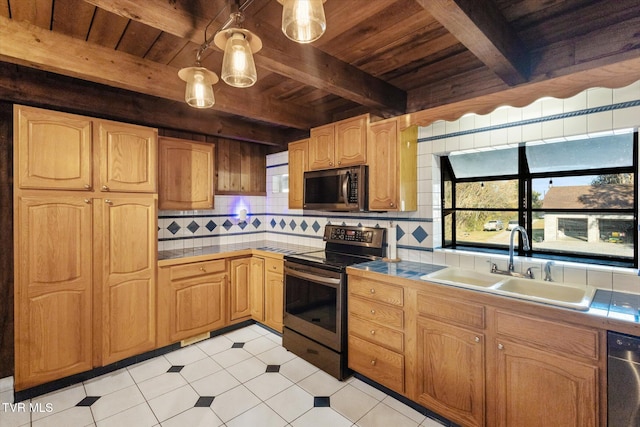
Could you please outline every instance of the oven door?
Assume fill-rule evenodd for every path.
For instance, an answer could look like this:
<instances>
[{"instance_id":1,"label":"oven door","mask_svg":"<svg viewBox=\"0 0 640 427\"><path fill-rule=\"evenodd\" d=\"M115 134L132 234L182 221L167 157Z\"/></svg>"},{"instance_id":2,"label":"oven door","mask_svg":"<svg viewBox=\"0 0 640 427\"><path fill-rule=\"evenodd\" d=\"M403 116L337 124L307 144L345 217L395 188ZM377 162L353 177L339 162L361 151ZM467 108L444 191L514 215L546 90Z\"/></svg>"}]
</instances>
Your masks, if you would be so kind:
<instances>
[{"instance_id":1,"label":"oven door","mask_svg":"<svg viewBox=\"0 0 640 427\"><path fill-rule=\"evenodd\" d=\"M328 347L338 352L342 351L343 342L342 335L346 320L346 297L345 274L320 268L295 263L288 260L285 264L285 289L284 326L302 335Z\"/></svg>"}]
</instances>

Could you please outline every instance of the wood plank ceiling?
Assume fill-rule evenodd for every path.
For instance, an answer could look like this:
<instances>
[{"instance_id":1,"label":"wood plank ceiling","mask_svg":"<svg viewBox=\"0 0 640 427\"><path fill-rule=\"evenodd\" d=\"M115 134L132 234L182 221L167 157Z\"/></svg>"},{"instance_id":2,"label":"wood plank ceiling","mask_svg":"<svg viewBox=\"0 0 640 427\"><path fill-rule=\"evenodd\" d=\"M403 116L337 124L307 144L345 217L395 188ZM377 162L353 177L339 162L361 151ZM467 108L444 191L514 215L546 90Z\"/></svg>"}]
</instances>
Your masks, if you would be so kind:
<instances>
[{"instance_id":1,"label":"wood plank ceiling","mask_svg":"<svg viewBox=\"0 0 640 427\"><path fill-rule=\"evenodd\" d=\"M300 45L286 39L279 29L282 7L274 0L248 0L244 25L262 38L264 48L255 55L259 81L249 89L232 88L221 82L214 86L217 102L212 110L198 111L184 107L184 84L177 76L178 69L194 64L196 50L206 37L217 31L229 16L228 0L0 0L0 73L0 97L21 101L17 92L34 89L22 82L33 68L53 73L52 82L62 88L74 86L64 76L114 88L129 96L140 94L140 105L151 109L157 120L170 120L172 112L187 124L207 120L214 124L196 130L244 140L280 144L300 135L312 127L366 112L382 117L411 113L626 61L640 59L640 0L328 0L325 4L328 31L312 45ZM202 65L219 74L223 56L220 50L211 46L203 56ZM50 98L66 96L51 87Z\"/></svg>"}]
</instances>

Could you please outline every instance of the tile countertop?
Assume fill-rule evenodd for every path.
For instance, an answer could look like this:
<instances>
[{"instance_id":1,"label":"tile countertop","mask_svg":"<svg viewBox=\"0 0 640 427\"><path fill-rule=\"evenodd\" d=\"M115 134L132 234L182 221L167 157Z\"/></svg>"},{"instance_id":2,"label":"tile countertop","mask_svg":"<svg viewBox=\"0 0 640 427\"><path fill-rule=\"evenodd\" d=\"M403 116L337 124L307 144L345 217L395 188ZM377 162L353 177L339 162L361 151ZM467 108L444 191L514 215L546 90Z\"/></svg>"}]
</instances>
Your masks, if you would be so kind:
<instances>
[{"instance_id":1,"label":"tile countertop","mask_svg":"<svg viewBox=\"0 0 640 427\"><path fill-rule=\"evenodd\" d=\"M631 294L598 289L589 310L585 312L589 315L593 315L624 322L628 322L640 325L640 295ZM405 261L397 263L389 263L382 261L373 261L352 266L349 268L380 273L412 280L422 281L419 277L447 267L445 266Z\"/></svg>"},{"instance_id":2,"label":"tile countertop","mask_svg":"<svg viewBox=\"0 0 640 427\"><path fill-rule=\"evenodd\" d=\"M222 254L253 249L268 252L285 255L304 253L322 250L324 248L320 248L270 241L256 241L252 242L224 245L217 245L202 247L158 251L158 261L174 260L191 257L197 257L211 255Z\"/></svg>"}]
</instances>

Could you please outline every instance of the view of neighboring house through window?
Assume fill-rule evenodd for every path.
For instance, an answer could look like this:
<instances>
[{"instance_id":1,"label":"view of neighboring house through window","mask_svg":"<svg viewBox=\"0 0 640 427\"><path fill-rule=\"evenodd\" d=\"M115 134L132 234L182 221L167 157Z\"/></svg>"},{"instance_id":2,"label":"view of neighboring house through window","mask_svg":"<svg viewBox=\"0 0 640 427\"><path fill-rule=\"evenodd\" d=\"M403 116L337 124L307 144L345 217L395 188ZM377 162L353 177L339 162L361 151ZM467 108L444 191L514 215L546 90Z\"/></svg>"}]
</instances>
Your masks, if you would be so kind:
<instances>
[{"instance_id":1,"label":"view of neighboring house through window","mask_svg":"<svg viewBox=\"0 0 640 427\"><path fill-rule=\"evenodd\" d=\"M518 225L525 227L532 243L529 253L519 250L519 254L552 258L573 259L610 265L637 266L637 201L638 135L632 129L594 136L532 143L483 151L452 153L441 158L443 222L443 247L507 251L511 230Z\"/></svg>"}]
</instances>

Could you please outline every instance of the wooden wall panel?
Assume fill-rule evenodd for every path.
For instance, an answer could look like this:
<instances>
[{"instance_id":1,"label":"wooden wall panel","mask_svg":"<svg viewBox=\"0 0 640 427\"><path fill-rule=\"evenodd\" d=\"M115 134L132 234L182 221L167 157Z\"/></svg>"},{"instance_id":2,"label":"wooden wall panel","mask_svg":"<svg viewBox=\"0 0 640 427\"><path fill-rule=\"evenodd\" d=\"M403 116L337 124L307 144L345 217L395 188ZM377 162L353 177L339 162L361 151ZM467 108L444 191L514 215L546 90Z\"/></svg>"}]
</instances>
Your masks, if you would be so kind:
<instances>
[{"instance_id":1,"label":"wooden wall panel","mask_svg":"<svg viewBox=\"0 0 640 427\"><path fill-rule=\"evenodd\" d=\"M0 102L0 232L3 236L0 240L0 378L12 376L14 371L14 328L13 295L13 196L12 149L13 145L12 138L12 104Z\"/></svg>"}]
</instances>

